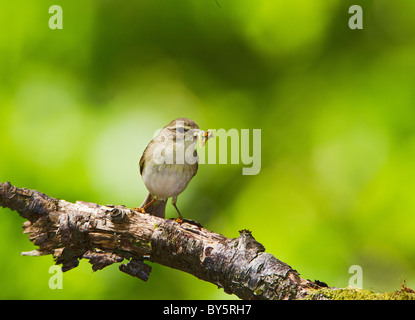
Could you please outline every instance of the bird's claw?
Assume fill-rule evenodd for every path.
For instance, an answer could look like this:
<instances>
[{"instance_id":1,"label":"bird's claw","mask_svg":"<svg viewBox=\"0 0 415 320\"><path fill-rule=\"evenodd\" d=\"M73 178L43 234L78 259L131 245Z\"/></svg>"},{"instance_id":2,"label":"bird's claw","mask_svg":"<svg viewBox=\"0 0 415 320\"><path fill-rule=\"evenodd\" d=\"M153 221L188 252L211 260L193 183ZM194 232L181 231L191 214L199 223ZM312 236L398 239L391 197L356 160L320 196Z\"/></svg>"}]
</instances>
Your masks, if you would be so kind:
<instances>
[{"instance_id":1,"label":"bird's claw","mask_svg":"<svg viewBox=\"0 0 415 320\"><path fill-rule=\"evenodd\" d=\"M198 222L190 219L181 218L179 218L173 219L175 218L170 218L170 220L174 221L180 224L187 223L195 226L199 228L200 229L204 227Z\"/></svg>"},{"instance_id":2,"label":"bird's claw","mask_svg":"<svg viewBox=\"0 0 415 320\"><path fill-rule=\"evenodd\" d=\"M144 209L142 208L134 207L133 210L136 211L141 212L139 213L145 214L146 213Z\"/></svg>"}]
</instances>

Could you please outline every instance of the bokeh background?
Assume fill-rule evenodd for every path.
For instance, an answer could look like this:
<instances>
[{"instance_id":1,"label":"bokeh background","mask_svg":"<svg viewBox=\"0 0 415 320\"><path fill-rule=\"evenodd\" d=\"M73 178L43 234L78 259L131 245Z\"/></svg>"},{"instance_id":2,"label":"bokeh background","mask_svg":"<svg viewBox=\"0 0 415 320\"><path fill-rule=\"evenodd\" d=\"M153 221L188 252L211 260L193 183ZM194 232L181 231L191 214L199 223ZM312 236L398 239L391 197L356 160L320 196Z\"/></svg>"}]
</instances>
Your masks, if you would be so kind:
<instances>
[{"instance_id":1,"label":"bokeh background","mask_svg":"<svg viewBox=\"0 0 415 320\"><path fill-rule=\"evenodd\" d=\"M415 121L415 1L365 0L361 5L364 11L364 30L350 30L348 26L350 1L304 0L242 0L122 1L97 0L79 1L14 0L0 4L0 182L9 181L16 186L36 189L51 196L72 201L81 200L106 204L139 205L147 193L137 169L138 159L155 131L177 117L193 118L203 129L262 129L262 171L256 176L242 176L243 164L201 165L198 174L177 202L184 216L199 221L204 227L229 237L237 237L240 229L249 229L266 250L299 271L302 277L326 282L331 286L346 287L352 274L348 273L350 265L361 265L363 272L363 286L376 292L396 290L405 279L408 286L415 286ZM0 299L235 299L215 286L179 271L153 264L153 271L147 283L119 272L117 264L95 273L84 259L77 268L63 274L63 290L51 290L48 285L53 257L22 257L19 252L36 248L22 232L23 219L11 210L0 208ZM63 7L63 30L51 30L48 25L50 5ZM167 215L175 218L174 208L169 204Z\"/></svg>"}]
</instances>

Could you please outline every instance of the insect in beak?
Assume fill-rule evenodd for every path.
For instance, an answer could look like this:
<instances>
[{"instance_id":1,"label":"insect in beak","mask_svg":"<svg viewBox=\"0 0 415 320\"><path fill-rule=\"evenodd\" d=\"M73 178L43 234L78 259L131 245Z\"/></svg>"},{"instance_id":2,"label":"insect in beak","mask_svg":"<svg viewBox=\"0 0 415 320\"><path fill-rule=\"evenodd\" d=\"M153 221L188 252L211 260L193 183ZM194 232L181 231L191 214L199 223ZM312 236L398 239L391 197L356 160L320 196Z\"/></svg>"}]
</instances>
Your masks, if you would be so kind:
<instances>
[{"instance_id":1,"label":"insect in beak","mask_svg":"<svg viewBox=\"0 0 415 320\"><path fill-rule=\"evenodd\" d=\"M214 136L213 135L211 131L211 130L206 131L200 130L199 134L201 138L201 147L205 147L204 146L208 139L209 139Z\"/></svg>"}]
</instances>

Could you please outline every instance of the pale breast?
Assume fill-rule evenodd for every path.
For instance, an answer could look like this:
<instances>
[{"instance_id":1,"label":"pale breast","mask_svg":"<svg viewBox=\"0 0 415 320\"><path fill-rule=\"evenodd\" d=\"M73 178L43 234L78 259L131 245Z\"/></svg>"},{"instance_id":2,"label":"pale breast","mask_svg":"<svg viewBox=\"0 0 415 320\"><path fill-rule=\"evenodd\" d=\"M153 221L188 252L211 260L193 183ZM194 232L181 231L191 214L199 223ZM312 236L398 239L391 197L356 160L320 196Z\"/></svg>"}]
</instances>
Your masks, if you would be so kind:
<instances>
[{"instance_id":1,"label":"pale breast","mask_svg":"<svg viewBox=\"0 0 415 320\"><path fill-rule=\"evenodd\" d=\"M183 192L194 175L197 169L197 165L188 165L166 164L161 165L145 166L142 175L145 184L150 193L160 199L166 199L174 196L178 196L181 192Z\"/></svg>"}]
</instances>

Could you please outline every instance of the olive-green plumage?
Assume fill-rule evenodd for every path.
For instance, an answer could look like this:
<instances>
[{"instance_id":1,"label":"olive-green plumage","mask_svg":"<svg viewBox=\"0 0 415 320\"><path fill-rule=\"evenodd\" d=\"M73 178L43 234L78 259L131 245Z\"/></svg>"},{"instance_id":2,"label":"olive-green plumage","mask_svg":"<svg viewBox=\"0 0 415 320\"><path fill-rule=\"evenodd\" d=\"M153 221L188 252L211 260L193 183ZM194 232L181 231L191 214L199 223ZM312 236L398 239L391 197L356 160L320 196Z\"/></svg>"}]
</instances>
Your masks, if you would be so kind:
<instances>
[{"instance_id":1,"label":"olive-green plumage","mask_svg":"<svg viewBox=\"0 0 415 320\"><path fill-rule=\"evenodd\" d=\"M146 186L149 191L148 195L140 207L148 213L164 218L165 216L165 209L168 198L172 197L172 203L176 209L179 215L179 219L183 219L176 205L178 195L183 192L193 177L197 173L198 167L197 153L195 148L198 136L201 131L196 123L189 119L183 118L179 118L174 120L164 127L160 132L147 146L139 162L140 173Z\"/></svg>"}]
</instances>

